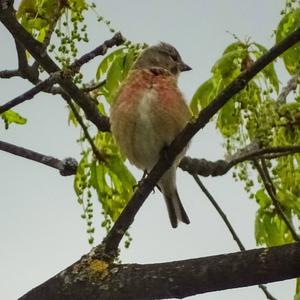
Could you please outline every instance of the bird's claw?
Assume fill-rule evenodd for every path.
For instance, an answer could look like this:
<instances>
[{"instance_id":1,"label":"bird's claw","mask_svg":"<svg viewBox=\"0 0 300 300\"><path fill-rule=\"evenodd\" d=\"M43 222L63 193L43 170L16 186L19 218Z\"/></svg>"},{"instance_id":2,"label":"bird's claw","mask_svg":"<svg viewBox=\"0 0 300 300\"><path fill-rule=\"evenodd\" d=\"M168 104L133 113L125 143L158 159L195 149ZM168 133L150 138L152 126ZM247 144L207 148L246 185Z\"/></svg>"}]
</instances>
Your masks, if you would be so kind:
<instances>
[{"instance_id":1,"label":"bird's claw","mask_svg":"<svg viewBox=\"0 0 300 300\"><path fill-rule=\"evenodd\" d=\"M136 184L132 187L133 191L136 189L140 188L140 187L143 183L145 179L148 174L149 173L145 170L142 177L137 183L138 184ZM152 193L155 193L155 189L153 187ZM156 187L160 190L159 186L156 184Z\"/></svg>"}]
</instances>

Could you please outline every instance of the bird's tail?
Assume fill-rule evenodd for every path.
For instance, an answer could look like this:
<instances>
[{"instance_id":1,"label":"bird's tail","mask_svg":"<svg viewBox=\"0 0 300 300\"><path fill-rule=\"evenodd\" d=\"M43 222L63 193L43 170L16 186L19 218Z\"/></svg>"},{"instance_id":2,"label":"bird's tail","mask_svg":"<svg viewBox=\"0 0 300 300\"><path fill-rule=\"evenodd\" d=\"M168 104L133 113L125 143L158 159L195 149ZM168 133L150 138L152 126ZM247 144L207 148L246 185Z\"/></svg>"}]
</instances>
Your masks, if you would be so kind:
<instances>
[{"instance_id":1,"label":"bird's tail","mask_svg":"<svg viewBox=\"0 0 300 300\"><path fill-rule=\"evenodd\" d=\"M169 216L170 221L173 228L176 228L178 224L178 220L189 225L190 221L184 208L179 197L176 186L176 166L172 166L163 176L160 180L158 184L160 189L164 196Z\"/></svg>"},{"instance_id":2,"label":"bird's tail","mask_svg":"<svg viewBox=\"0 0 300 300\"><path fill-rule=\"evenodd\" d=\"M186 212L182 204L177 191L176 189L175 192L171 197L165 194L164 195L165 200L167 208L170 221L173 228L176 228L178 224L178 220L186 224L190 224L190 221Z\"/></svg>"}]
</instances>

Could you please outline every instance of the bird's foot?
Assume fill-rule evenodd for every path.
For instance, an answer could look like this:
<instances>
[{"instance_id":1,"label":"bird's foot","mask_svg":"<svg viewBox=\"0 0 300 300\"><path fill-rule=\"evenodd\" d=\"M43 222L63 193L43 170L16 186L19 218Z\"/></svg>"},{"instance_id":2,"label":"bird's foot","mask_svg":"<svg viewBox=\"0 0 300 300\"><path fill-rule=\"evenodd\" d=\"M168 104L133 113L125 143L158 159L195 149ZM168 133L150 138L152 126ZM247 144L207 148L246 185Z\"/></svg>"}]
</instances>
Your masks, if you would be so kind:
<instances>
[{"instance_id":1,"label":"bird's foot","mask_svg":"<svg viewBox=\"0 0 300 300\"><path fill-rule=\"evenodd\" d=\"M145 170L142 177L137 183L137 184L133 186L133 190L140 188L140 187L143 183L145 179L148 174L149 173ZM152 193L155 193L155 189L153 187ZM159 189L158 185L155 186L160 190L160 187Z\"/></svg>"},{"instance_id":2,"label":"bird's foot","mask_svg":"<svg viewBox=\"0 0 300 300\"><path fill-rule=\"evenodd\" d=\"M133 190L134 190L140 187L148 174L149 173L145 170L142 177L137 183L137 184L133 186Z\"/></svg>"}]
</instances>

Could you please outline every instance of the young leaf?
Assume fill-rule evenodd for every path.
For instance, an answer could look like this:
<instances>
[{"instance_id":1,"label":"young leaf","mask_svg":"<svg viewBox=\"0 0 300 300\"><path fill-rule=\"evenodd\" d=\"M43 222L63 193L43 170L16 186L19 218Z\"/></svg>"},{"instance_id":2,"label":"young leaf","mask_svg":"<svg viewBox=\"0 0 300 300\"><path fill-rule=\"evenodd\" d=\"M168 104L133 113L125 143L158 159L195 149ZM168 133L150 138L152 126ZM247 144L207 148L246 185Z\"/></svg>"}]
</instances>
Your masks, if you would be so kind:
<instances>
[{"instance_id":1,"label":"young leaf","mask_svg":"<svg viewBox=\"0 0 300 300\"><path fill-rule=\"evenodd\" d=\"M284 16L280 22L277 28L276 33L276 41L277 43L284 39L287 36L299 28L300 24L300 8L293 10ZM283 59L285 66L287 70L290 74L295 74L299 68L300 58L300 44L298 43L283 53L281 56Z\"/></svg>"},{"instance_id":2,"label":"young leaf","mask_svg":"<svg viewBox=\"0 0 300 300\"><path fill-rule=\"evenodd\" d=\"M220 78L224 81L225 85L226 85L240 74L241 70L241 64L243 60L247 56L248 52L248 50L243 48L239 49L233 50L229 52L223 52L225 53L214 65L211 70L215 77Z\"/></svg>"},{"instance_id":3,"label":"young leaf","mask_svg":"<svg viewBox=\"0 0 300 300\"><path fill-rule=\"evenodd\" d=\"M274 67L274 63L271 63L267 66L261 71L262 73L274 88L277 94L279 93L279 80L276 72ZM258 51L259 52L253 52L256 57L257 58L258 58L267 52L267 49L263 46L262 45L257 43L252 43L257 47Z\"/></svg>"},{"instance_id":4,"label":"young leaf","mask_svg":"<svg viewBox=\"0 0 300 300\"><path fill-rule=\"evenodd\" d=\"M240 110L235 106L235 102L234 97L226 104L223 107L220 111L217 121L217 127L220 131L225 137L229 137L235 134L237 131L239 127L240 115Z\"/></svg>"},{"instance_id":5,"label":"young leaf","mask_svg":"<svg viewBox=\"0 0 300 300\"><path fill-rule=\"evenodd\" d=\"M216 95L215 84L215 79L212 77L200 85L193 96L192 101L191 99L190 107L194 115L197 115L200 111L202 109L206 107L212 100L215 96Z\"/></svg>"},{"instance_id":6,"label":"young leaf","mask_svg":"<svg viewBox=\"0 0 300 300\"><path fill-rule=\"evenodd\" d=\"M112 52L103 59L102 60L99 65L96 72L96 79L99 80L108 70L111 65L117 57L123 54L125 48L122 47Z\"/></svg>"},{"instance_id":7,"label":"young leaf","mask_svg":"<svg viewBox=\"0 0 300 300\"><path fill-rule=\"evenodd\" d=\"M255 195L255 198L257 202L260 206L261 208L265 208L269 207L272 203L270 198L266 194L264 190L265 189L261 189L257 191Z\"/></svg>"},{"instance_id":8,"label":"young leaf","mask_svg":"<svg viewBox=\"0 0 300 300\"><path fill-rule=\"evenodd\" d=\"M23 117L19 114L13 111L13 110L9 110L1 114L1 118L4 120L5 124L5 128L8 129L9 125L13 123L17 124L22 125L26 124L27 120L27 119Z\"/></svg>"}]
</instances>

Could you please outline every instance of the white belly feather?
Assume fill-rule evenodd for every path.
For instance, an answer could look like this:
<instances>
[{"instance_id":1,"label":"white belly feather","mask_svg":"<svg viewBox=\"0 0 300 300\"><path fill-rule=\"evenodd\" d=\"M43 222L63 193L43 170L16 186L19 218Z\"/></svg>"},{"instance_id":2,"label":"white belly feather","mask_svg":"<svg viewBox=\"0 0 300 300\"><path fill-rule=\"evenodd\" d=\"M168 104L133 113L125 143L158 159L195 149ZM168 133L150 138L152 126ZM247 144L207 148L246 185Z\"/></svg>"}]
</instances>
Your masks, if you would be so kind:
<instances>
[{"instance_id":1,"label":"white belly feather","mask_svg":"<svg viewBox=\"0 0 300 300\"><path fill-rule=\"evenodd\" d=\"M159 157L160 152L165 143L162 139L161 135L157 131L157 124L154 123L160 119L155 116L156 111L154 106L159 105L157 99L157 95L154 89L149 89L143 94L137 109L137 114L136 123L133 140L135 141L133 146L134 148L135 164L145 170L150 170L154 166L157 161ZM159 129L163 131L163 128Z\"/></svg>"}]
</instances>

